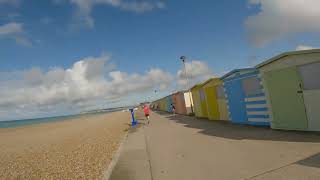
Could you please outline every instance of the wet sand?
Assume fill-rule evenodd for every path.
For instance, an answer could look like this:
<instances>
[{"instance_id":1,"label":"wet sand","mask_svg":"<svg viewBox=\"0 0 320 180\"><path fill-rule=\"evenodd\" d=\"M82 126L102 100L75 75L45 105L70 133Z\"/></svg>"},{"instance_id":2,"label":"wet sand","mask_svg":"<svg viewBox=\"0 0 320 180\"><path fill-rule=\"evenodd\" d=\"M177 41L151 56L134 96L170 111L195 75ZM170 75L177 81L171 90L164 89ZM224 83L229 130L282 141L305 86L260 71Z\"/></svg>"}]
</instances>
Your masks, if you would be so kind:
<instances>
[{"instance_id":1,"label":"wet sand","mask_svg":"<svg viewBox=\"0 0 320 180\"><path fill-rule=\"evenodd\" d=\"M106 171L114 153L117 149L129 126L130 117L128 112L115 112L115 113L96 115L88 117L83 117L73 120L69 120L14 128L4 129L0 129L0 179L100 179Z\"/></svg>"}]
</instances>

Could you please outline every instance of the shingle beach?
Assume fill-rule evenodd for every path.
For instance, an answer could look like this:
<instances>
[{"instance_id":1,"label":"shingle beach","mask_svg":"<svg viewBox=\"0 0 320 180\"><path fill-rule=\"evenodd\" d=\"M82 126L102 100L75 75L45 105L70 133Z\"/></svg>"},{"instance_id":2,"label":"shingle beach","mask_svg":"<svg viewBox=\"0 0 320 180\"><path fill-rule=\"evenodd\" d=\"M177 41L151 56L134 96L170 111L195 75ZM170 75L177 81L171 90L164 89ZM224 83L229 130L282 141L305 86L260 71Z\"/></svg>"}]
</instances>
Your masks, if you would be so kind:
<instances>
[{"instance_id":1,"label":"shingle beach","mask_svg":"<svg viewBox=\"0 0 320 180\"><path fill-rule=\"evenodd\" d=\"M100 179L106 171L114 153L117 149L126 132L130 118L129 113L125 112L114 112L114 113L90 116L82 117L72 120L34 125L14 128L0 129L0 179Z\"/></svg>"}]
</instances>

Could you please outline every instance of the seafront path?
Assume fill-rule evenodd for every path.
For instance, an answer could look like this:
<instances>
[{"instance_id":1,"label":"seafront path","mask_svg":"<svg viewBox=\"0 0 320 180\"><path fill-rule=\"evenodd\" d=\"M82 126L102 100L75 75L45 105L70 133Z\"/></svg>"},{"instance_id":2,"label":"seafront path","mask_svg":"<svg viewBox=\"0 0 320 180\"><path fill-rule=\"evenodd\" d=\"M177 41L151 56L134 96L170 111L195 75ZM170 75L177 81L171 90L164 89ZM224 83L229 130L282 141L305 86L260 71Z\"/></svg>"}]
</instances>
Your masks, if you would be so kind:
<instances>
[{"instance_id":1,"label":"seafront path","mask_svg":"<svg viewBox=\"0 0 320 180\"><path fill-rule=\"evenodd\" d=\"M110 178L112 180L214 180L263 179L267 180L274 179L278 180L285 179L295 180L306 179L320 179L320 134L307 132L293 132L273 130L262 127L254 127L239 125L234 125L226 122L218 121L212 121L179 115L175 115L158 112L151 113L151 125L140 124L140 126L132 129L122 147L118 161L114 168ZM140 113L138 118L143 119ZM145 123L141 119L140 123Z\"/></svg>"}]
</instances>

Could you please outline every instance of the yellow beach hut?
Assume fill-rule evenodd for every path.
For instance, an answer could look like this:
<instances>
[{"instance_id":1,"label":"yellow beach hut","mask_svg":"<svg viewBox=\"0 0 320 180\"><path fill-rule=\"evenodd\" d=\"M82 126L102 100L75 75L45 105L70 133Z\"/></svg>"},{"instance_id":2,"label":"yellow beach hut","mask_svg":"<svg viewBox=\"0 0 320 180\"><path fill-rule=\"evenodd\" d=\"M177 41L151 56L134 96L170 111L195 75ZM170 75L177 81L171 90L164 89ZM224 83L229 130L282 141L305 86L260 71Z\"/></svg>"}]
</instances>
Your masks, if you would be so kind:
<instances>
[{"instance_id":1,"label":"yellow beach hut","mask_svg":"<svg viewBox=\"0 0 320 180\"><path fill-rule=\"evenodd\" d=\"M211 120L228 120L228 114L226 97L225 96L223 86L223 82L218 78L212 78L208 80L203 84L203 87L205 94L207 106L208 118Z\"/></svg>"},{"instance_id":2,"label":"yellow beach hut","mask_svg":"<svg viewBox=\"0 0 320 180\"><path fill-rule=\"evenodd\" d=\"M166 106L167 107L166 103L166 99L164 98L163 97L160 101L160 110L162 111L166 111L167 110Z\"/></svg>"},{"instance_id":3,"label":"yellow beach hut","mask_svg":"<svg viewBox=\"0 0 320 180\"><path fill-rule=\"evenodd\" d=\"M191 89L193 102L194 104L194 112L196 117L206 118L208 117L207 106L204 89L203 88L203 83L195 85Z\"/></svg>"}]
</instances>

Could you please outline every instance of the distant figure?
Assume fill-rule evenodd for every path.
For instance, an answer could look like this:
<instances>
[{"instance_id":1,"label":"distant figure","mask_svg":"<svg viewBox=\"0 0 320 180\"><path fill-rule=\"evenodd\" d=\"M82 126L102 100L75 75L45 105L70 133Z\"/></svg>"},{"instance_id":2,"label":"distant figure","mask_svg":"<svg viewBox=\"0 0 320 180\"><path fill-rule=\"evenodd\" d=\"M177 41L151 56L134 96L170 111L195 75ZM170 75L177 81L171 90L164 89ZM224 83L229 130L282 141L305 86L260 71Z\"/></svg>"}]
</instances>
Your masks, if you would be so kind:
<instances>
[{"instance_id":1,"label":"distant figure","mask_svg":"<svg viewBox=\"0 0 320 180\"><path fill-rule=\"evenodd\" d=\"M150 122L149 117L150 111L148 106L146 105L144 105L143 109L145 116L147 120L148 125Z\"/></svg>"},{"instance_id":2,"label":"distant figure","mask_svg":"<svg viewBox=\"0 0 320 180\"><path fill-rule=\"evenodd\" d=\"M172 104L171 103L171 108L174 115L175 113L176 110L174 105Z\"/></svg>"}]
</instances>

